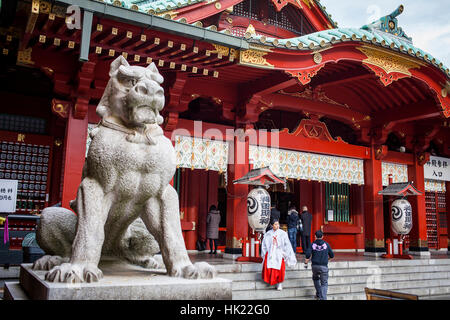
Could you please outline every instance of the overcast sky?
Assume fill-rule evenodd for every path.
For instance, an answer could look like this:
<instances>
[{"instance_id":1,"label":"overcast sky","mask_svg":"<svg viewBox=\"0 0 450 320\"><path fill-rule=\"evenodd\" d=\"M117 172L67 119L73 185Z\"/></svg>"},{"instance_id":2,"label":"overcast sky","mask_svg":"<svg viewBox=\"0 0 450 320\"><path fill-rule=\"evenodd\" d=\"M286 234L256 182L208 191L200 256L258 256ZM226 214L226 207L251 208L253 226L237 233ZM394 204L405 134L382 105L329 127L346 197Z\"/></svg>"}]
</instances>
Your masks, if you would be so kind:
<instances>
[{"instance_id":1,"label":"overcast sky","mask_svg":"<svg viewBox=\"0 0 450 320\"><path fill-rule=\"evenodd\" d=\"M326 7L327 12L332 15L332 19L338 23L338 27L360 27L392 12L402 3L405 7L403 13L397 17L399 24L408 36L411 37L415 46L432 55L443 62L450 69L450 0L398 0L398 1L386 0L321 0L321 4Z\"/></svg>"}]
</instances>

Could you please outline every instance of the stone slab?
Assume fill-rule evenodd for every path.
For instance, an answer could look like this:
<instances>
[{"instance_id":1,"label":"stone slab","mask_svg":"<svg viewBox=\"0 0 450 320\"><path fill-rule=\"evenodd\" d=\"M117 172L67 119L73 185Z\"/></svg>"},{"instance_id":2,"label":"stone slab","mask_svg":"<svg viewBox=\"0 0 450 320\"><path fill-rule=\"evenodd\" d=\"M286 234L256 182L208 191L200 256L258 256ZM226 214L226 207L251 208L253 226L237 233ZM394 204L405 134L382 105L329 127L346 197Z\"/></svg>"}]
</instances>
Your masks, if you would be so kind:
<instances>
[{"instance_id":1,"label":"stone slab","mask_svg":"<svg viewBox=\"0 0 450 320\"><path fill-rule=\"evenodd\" d=\"M20 267L16 266L11 266L8 268L1 267L0 270L0 279L17 279L19 276Z\"/></svg>"},{"instance_id":2,"label":"stone slab","mask_svg":"<svg viewBox=\"0 0 450 320\"><path fill-rule=\"evenodd\" d=\"M118 261L102 261L99 266L105 276L97 283L68 284L64 283L52 283L44 280L46 271L33 271L30 264L22 264L20 272L20 285L30 299L35 300L213 300L232 300L232 284L230 280L220 278L195 280L170 277L165 274L165 270L146 269Z\"/></svg>"},{"instance_id":3,"label":"stone slab","mask_svg":"<svg viewBox=\"0 0 450 320\"><path fill-rule=\"evenodd\" d=\"M3 300L29 300L28 296L26 294L21 287L19 281L14 281L16 282L5 282L4 287Z\"/></svg>"}]
</instances>

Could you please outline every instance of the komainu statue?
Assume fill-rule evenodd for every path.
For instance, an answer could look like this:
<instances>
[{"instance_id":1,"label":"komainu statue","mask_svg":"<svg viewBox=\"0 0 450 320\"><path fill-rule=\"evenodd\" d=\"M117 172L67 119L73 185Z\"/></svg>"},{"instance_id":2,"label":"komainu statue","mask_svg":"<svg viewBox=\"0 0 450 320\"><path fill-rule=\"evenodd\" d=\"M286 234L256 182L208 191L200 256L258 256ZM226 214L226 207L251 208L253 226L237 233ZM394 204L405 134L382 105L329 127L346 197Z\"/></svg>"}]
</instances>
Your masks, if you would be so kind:
<instances>
[{"instance_id":1,"label":"komainu statue","mask_svg":"<svg viewBox=\"0 0 450 320\"><path fill-rule=\"evenodd\" d=\"M51 207L43 210L36 235L40 247L48 254L35 262L33 266L34 270L49 270L45 277L47 281L72 283L97 281L104 275L98 267L101 256L114 256L125 259L134 264L152 268L159 267L153 256L160 251L168 275L189 278L214 278L216 270L205 262L191 263L183 240L180 221L178 194L170 184L176 169L176 158L172 142L165 137L160 126L163 120L159 113L164 105L163 79L153 62L146 68L138 66L131 66L121 55L112 62L110 69L110 79L96 111L102 119L98 126L90 133L92 138L83 172L82 180L75 200L71 202L71 207L77 214L61 207Z\"/></svg>"}]
</instances>

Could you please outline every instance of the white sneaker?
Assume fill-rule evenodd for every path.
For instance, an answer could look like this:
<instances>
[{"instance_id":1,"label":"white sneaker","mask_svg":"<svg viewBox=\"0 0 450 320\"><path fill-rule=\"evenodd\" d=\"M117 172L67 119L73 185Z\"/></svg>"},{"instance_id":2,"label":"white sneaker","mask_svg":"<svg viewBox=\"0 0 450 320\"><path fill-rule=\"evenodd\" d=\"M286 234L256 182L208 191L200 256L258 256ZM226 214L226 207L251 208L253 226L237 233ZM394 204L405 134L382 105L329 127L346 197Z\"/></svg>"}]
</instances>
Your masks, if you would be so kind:
<instances>
[{"instance_id":1,"label":"white sneaker","mask_svg":"<svg viewBox=\"0 0 450 320\"><path fill-rule=\"evenodd\" d=\"M277 283L276 290L280 291L284 288L282 288L282 284L280 282L278 285Z\"/></svg>"}]
</instances>

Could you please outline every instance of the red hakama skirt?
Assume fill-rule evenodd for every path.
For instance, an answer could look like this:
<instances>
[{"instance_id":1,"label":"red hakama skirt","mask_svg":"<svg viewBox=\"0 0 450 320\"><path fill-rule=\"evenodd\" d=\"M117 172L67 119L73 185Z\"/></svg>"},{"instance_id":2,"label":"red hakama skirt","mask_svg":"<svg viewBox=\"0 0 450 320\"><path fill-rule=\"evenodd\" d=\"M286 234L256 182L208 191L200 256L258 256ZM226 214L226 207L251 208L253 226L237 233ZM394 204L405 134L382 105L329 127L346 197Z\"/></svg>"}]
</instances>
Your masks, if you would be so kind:
<instances>
[{"instance_id":1,"label":"red hakama skirt","mask_svg":"<svg viewBox=\"0 0 450 320\"><path fill-rule=\"evenodd\" d=\"M283 258L282 261L280 270L275 269L271 268L267 268L267 263L268 251L265 256L263 267L262 274L263 281L271 285L274 285L278 283L282 283L284 281L285 275L285 262Z\"/></svg>"}]
</instances>

